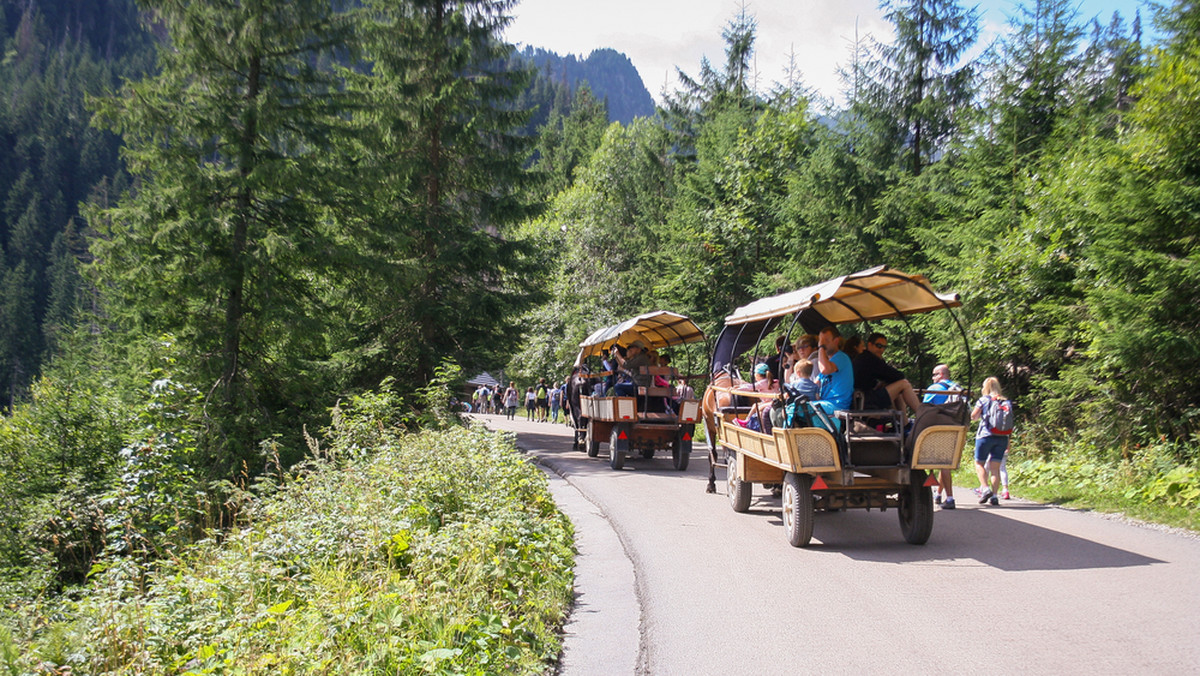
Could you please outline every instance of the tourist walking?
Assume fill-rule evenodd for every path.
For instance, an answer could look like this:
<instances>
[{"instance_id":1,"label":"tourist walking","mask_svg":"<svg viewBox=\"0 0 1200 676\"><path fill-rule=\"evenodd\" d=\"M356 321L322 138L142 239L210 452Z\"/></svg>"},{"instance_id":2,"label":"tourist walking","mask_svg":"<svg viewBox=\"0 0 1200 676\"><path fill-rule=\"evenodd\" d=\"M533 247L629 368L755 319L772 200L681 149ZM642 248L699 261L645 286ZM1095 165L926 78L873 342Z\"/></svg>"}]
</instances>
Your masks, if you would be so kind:
<instances>
[{"instance_id":1,"label":"tourist walking","mask_svg":"<svg viewBox=\"0 0 1200 676\"><path fill-rule=\"evenodd\" d=\"M1006 453L1013 426L1012 404L1003 394L997 378L989 377L983 382L982 395L972 410L971 419L980 421L975 448L976 471L980 484L980 504L990 504L996 507L999 503L998 495L1001 487L1000 464Z\"/></svg>"},{"instance_id":2,"label":"tourist walking","mask_svg":"<svg viewBox=\"0 0 1200 676\"><path fill-rule=\"evenodd\" d=\"M926 388L922 403L936 405L960 401L964 397L956 393L947 395L947 392L957 392L961 390L961 386L951 379L949 366L945 364L939 364L934 367L932 374L932 384ZM940 505L942 509L949 510L955 509L955 499L953 495L952 471L948 469L940 469L938 491L934 502Z\"/></svg>"},{"instance_id":3,"label":"tourist walking","mask_svg":"<svg viewBox=\"0 0 1200 676\"><path fill-rule=\"evenodd\" d=\"M531 421L533 420L536 407L536 397L533 386L530 386L527 390L525 396L525 403L527 416L527 420Z\"/></svg>"},{"instance_id":4,"label":"tourist walking","mask_svg":"<svg viewBox=\"0 0 1200 676\"><path fill-rule=\"evenodd\" d=\"M511 381L504 393L504 404L507 420L513 420L520 401L519 392L515 386L515 382Z\"/></svg>"}]
</instances>

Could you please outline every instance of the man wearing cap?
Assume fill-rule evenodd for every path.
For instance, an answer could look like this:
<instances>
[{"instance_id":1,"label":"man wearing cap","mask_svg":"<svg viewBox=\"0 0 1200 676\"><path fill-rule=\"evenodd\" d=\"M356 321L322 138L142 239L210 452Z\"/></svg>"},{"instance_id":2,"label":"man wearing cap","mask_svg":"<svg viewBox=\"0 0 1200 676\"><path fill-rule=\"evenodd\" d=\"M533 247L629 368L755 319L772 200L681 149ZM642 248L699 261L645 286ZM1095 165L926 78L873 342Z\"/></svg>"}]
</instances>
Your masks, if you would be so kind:
<instances>
[{"instance_id":1,"label":"man wearing cap","mask_svg":"<svg viewBox=\"0 0 1200 676\"><path fill-rule=\"evenodd\" d=\"M646 352L646 345L642 340L638 339L631 342L626 349L626 355L623 359L617 351L613 353L620 364L621 369L633 382L618 382L614 387L614 395L619 396L637 396L637 387L648 387L650 383L650 376L640 372L642 367L650 367L650 362Z\"/></svg>"}]
</instances>

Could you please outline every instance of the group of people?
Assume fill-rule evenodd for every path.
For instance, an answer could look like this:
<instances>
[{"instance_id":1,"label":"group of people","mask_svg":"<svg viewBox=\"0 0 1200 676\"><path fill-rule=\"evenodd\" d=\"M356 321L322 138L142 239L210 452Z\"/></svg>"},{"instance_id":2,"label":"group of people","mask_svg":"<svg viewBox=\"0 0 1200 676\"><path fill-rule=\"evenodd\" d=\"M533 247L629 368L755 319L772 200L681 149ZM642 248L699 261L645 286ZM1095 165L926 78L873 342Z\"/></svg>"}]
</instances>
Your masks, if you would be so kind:
<instances>
[{"instance_id":1,"label":"group of people","mask_svg":"<svg viewBox=\"0 0 1200 676\"><path fill-rule=\"evenodd\" d=\"M671 395L662 399L665 410L677 410L679 402L696 398L694 390L683 377L675 377L673 382L667 376L652 374L648 371L649 367L670 368L671 360L668 355L659 354L650 348L640 339L635 339L625 346L619 344L601 351L601 372L603 376L593 389L593 396L638 396L640 388L653 386L671 389Z\"/></svg>"},{"instance_id":2,"label":"group of people","mask_svg":"<svg viewBox=\"0 0 1200 676\"><path fill-rule=\"evenodd\" d=\"M472 394L470 403L469 412L474 413L498 413L501 409L503 405L502 397L498 385L491 387L485 384L480 384Z\"/></svg>"},{"instance_id":3,"label":"group of people","mask_svg":"<svg viewBox=\"0 0 1200 676\"><path fill-rule=\"evenodd\" d=\"M545 378L539 378L537 384L527 388L524 394L524 402L527 420L539 422L559 422L560 413L566 411L566 383L553 382L548 384ZM519 395L514 383L510 382L509 389L506 393L506 400L511 390L512 406L505 409L510 420L514 418L518 405Z\"/></svg>"},{"instance_id":4,"label":"group of people","mask_svg":"<svg viewBox=\"0 0 1200 676\"><path fill-rule=\"evenodd\" d=\"M940 404L963 400L963 389L950 378L950 368L941 363L933 369L932 380L920 400L910 381L883 357L889 345L886 336L878 332L869 334L865 341L855 336L844 341L837 327L828 326L815 335L803 335L793 346L781 335L776 340L774 353L754 367L754 380L741 386L746 391L777 393L785 386L792 395L803 395L831 417L839 410L850 410L856 390L862 393L864 409L894 409L901 412L902 427L906 425L909 409L915 414L921 404ZM1008 480L1005 461L1011 429L993 423L995 409L1012 406L1001 390L998 378L990 377L984 381L981 396L972 407L970 419L980 421L975 442L975 469L981 486L977 491L980 504L998 505L1000 497L1009 499ZM945 509L955 509L951 472L941 469L937 502ZM771 404L765 401L755 404L746 420L749 426L765 418L763 409Z\"/></svg>"},{"instance_id":5,"label":"group of people","mask_svg":"<svg viewBox=\"0 0 1200 676\"><path fill-rule=\"evenodd\" d=\"M510 381L507 388L501 391L499 387L490 388L485 385L478 387L472 395L470 411L474 413L495 414L503 414L510 420L514 420L518 410L524 404L527 420L542 422L559 422L560 413L565 417L566 403L566 383L547 383L546 378L540 378L536 384L528 387L523 393L518 389L514 381Z\"/></svg>"}]
</instances>

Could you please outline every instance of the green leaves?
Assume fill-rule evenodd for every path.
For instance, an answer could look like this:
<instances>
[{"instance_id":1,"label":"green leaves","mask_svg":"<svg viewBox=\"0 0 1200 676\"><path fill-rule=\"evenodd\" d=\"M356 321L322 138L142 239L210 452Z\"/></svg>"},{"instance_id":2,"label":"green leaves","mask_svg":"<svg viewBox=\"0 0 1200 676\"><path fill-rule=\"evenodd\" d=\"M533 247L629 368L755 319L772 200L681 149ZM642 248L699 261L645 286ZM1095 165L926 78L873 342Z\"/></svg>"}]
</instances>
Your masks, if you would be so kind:
<instances>
[{"instance_id":1,"label":"green leaves","mask_svg":"<svg viewBox=\"0 0 1200 676\"><path fill-rule=\"evenodd\" d=\"M397 414L382 395L348 402L322 438L327 454L282 481L272 496L253 501L249 522L216 538L175 551L171 559L153 563L116 559L73 601L54 608L53 630L22 633L0 644L12 665L32 658L64 665L68 658L52 650L53 635L70 647L70 663L78 670L100 669L203 673L227 670L419 673L424 670L464 673L543 673L560 648L557 630L571 603L573 540L570 523L555 508L543 475L504 436L460 427L443 433L407 434L393 424ZM26 620L46 623L35 608L25 608ZM375 430L369 447L363 448L365 430Z\"/></svg>"}]
</instances>

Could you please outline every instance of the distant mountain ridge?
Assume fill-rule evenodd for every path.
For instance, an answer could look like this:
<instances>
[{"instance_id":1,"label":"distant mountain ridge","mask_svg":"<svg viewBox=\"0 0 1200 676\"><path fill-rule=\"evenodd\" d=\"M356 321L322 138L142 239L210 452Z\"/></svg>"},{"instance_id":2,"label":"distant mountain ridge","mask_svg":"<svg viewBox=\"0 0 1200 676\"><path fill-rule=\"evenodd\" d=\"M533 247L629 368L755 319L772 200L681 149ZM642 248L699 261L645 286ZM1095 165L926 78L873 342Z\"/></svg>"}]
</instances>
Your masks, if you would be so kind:
<instances>
[{"instance_id":1,"label":"distant mountain ridge","mask_svg":"<svg viewBox=\"0 0 1200 676\"><path fill-rule=\"evenodd\" d=\"M586 81L593 94L599 99L607 101L610 121L618 121L626 125L637 117L654 116L655 106L651 96L635 67L626 55L611 48L596 49L583 60L573 55L562 56L548 50L526 46L518 55L533 64L542 75L557 84L564 84L573 92L581 82Z\"/></svg>"}]
</instances>

